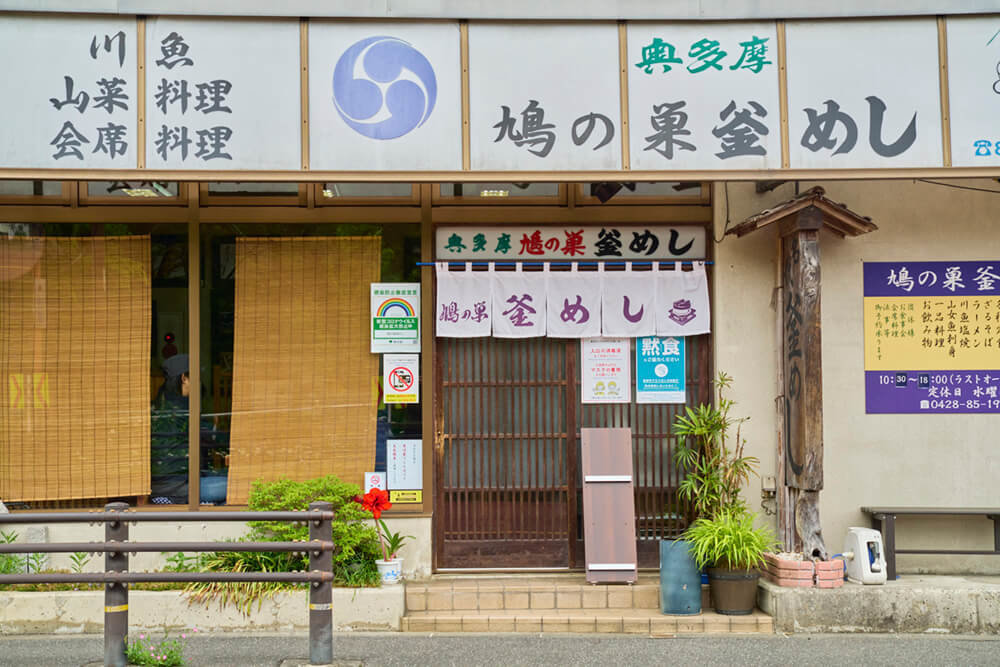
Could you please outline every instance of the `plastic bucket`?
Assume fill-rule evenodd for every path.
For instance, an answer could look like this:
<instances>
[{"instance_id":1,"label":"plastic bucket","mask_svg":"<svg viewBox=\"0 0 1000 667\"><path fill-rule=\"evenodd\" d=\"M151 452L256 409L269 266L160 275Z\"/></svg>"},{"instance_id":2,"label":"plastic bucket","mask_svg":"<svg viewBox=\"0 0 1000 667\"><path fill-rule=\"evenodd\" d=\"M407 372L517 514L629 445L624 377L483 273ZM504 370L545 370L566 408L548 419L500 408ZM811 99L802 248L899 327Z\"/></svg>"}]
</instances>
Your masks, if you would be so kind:
<instances>
[{"instance_id":1,"label":"plastic bucket","mask_svg":"<svg viewBox=\"0 0 1000 667\"><path fill-rule=\"evenodd\" d=\"M689 543L682 540L661 540L660 545L660 607L663 614L688 615L700 613L702 608L701 574L689 550Z\"/></svg>"}]
</instances>

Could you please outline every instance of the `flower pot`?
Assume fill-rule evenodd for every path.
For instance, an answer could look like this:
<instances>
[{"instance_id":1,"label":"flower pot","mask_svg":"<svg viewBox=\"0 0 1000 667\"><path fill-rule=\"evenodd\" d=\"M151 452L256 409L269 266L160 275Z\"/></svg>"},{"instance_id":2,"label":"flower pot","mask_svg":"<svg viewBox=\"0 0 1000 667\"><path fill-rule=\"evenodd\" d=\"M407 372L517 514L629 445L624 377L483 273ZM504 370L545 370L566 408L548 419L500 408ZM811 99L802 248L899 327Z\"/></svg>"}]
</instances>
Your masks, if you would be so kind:
<instances>
[{"instance_id":1,"label":"flower pot","mask_svg":"<svg viewBox=\"0 0 1000 667\"><path fill-rule=\"evenodd\" d=\"M402 558L387 560L378 559L375 563L379 572L382 585L389 585L398 584L402 578Z\"/></svg>"},{"instance_id":2,"label":"flower pot","mask_svg":"<svg viewBox=\"0 0 1000 667\"><path fill-rule=\"evenodd\" d=\"M661 612L665 614L690 615L701 613L701 575L693 557L690 552L690 543L683 540L660 540L660 602Z\"/></svg>"},{"instance_id":3,"label":"flower pot","mask_svg":"<svg viewBox=\"0 0 1000 667\"><path fill-rule=\"evenodd\" d=\"M728 615L746 615L751 614L756 605L757 593L757 585L760 574L757 569L709 568L708 574L714 608L717 613Z\"/></svg>"}]
</instances>

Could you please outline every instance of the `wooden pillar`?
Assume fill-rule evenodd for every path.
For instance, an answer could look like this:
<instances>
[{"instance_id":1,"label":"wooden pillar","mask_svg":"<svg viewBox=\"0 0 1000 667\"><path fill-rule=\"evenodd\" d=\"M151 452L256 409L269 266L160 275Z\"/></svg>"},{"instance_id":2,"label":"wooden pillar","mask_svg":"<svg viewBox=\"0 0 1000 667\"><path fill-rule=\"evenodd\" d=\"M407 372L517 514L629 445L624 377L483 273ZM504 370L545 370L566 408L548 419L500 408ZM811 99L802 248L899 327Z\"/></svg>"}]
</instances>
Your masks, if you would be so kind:
<instances>
[{"instance_id":1,"label":"wooden pillar","mask_svg":"<svg viewBox=\"0 0 1000 667\"><path fill-rule=\"evenodd\" d=\"M819 232L822 225L822 213L817 207L809 206L781 224L782 248L782 363L784 394L783 427L784 455L784 482L790 490L789 499L794 505L795 529L795 545L788 545L809 555L826 559L827 553L821 532L818 501L823 484L823 445L820 260L819 249Z\"/></svg>"}]
</instances>

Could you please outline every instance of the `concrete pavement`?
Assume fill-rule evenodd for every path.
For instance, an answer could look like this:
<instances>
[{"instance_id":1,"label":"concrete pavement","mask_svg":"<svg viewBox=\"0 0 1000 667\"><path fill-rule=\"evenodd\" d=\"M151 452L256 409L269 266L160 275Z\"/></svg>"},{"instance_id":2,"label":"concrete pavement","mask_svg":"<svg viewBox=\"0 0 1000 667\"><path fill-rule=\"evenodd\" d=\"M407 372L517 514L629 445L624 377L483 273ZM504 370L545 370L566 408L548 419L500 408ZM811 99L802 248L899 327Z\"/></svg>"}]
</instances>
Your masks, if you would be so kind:
<instances>
[{"instance_id":1,"label":"concrete pavement","mask_svg":"<svg viewBox=\"0 0 1000 667\"><path fill-rule=\"evenodd\" d=\"M459 634L348 633L335 635L334 654L338 665L421 665L469 667L475 665L651 665L662 664L710 666L751 665L781 666L842 665L905 665L909 667L951 665L1000 665L1000 638L979 636L859 635L690 636L665 639L617 635ZM308 640L306 635L229 635L221 636L200 636L188 641L185 656L189 665L220 667L272 667L308 664ZM98 664L103 654L103 637L94 635L0 637L0 667L78 667L83 664Z\"/></svg>"}]
</instances>

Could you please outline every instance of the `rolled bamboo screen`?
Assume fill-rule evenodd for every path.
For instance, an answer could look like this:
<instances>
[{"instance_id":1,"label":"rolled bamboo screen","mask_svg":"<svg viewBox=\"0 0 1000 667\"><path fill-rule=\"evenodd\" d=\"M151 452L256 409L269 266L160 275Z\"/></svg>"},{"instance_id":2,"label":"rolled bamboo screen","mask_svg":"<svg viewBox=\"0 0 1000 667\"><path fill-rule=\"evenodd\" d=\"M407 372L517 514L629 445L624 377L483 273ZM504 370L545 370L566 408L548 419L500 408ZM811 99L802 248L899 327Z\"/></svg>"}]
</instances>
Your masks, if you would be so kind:
<instances>
[{"instance_id":1,"label":"rolled bamboo screen","mask_svg":"<svg viewBox=\"0 0 1000 667\"><path fill-rule=\"evenodd\" d=\"M150 240L148 236L76 238L0 238L0 499L15 501L31 501L100 498L149 494L150 488L150 343L151 329Z\"/></svg>"},{"instance_id":2,"label":"rolled bamboo screen","mask_svg":"<svg viewBox=\"0 0 1000 667\"><path fill-rule=\"evenodd\" d=\"M246 504L254 480L271 481L284 478L299 480L330 474L360 486L365 471L373 469L377 404L370 388L378 370L378 357L369 353L369 284L380 279L380 237L312 237L308 238L237 238L235 312L228 504Z\"/></svg>"}]
</instances>

